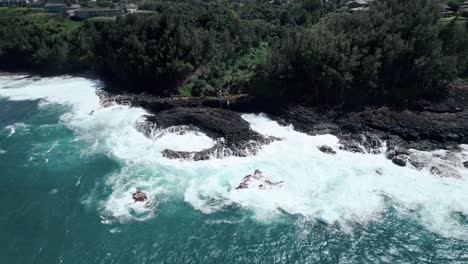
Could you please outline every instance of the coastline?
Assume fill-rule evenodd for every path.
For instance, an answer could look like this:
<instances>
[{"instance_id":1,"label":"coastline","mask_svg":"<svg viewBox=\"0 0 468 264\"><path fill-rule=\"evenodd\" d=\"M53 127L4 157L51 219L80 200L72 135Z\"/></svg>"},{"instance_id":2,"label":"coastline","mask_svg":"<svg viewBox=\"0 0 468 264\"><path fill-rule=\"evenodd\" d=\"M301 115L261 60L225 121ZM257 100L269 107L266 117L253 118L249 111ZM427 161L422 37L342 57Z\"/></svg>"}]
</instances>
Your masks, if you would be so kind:
<instances>
[{"instance_id":1,"label":"coastline","mask_svg":"<svg viewBox=\"0 0 468 264\"><path fill-rule=\"evenodd\" d=\"M284 101L280 98L260 98L244 94L219 97L183 97L179 96L163 97L146 94L132 94L124 92L117 92L106 85L99 93L103 105L114 102L143 108L153 115L146 118L146 123L142 129L143 133L147 133L158 124L158 129L166 129L175 126L185 125L203 131L214 139L223 138L228 140L219 143L213 148L197 152L184 152L168 150L163 153L166 157L180 159L207 160L215 153L221 156L244 156L256 153L262 146L281 139L261 137L242 122L241 113L263 113L283 126L293 125L295 130L311 135L332 134L340 139L340 149L359 153L381 153L384 143L386 147L386 156L399 166L410 164L418 169L425 165L411 156L410 150L421 151L443 150L460 151L460 144L468 144L468 82L461 82L450 85L445 96L438 101L419 100L410 103L407 107L383 106L366 106L356 110L347 110L334 106L305 106ZM69 74L69 76L99 79L95 74L87 72L79 74ZM2 76L21 74L12 72L0 72Z\"/></svg>"},{"instance_id":2,"label":"coastline","mask_svg":"<svg viewBox=\"0 0 468 264\"><path fill-rule=\"evenodd\" d=\"M24 72L12 72L4 71L0 71L0 77L7 76L22 75L30 75L30 73Z\"/></svg>"},{"instance_id":3,"label":"coastline","mask_svg":"<svg viewBox=\"0 0 468 264\"><path fill-rule=\"evenodd\" d=\"M448 245L464 248L467 233L464 223L468 210L465 205L468 171L460 163L447 160L467 160L468 148L464 146L462 152L447 156L448 151L423 152L430 165L419 172L409 165L402 169L385 158L383 153L377 155L353 153L338 150L338 139L332 135L310 136L293 130L263 116L248 114L241 116L255 132L267 136L272 135L282 139L262 148L257 154L242 158L223 157L200 162L163 158L161 154L164 149L195 151L215 145L208 135L189 129L186 133L172 130L157 132L149 137L144 136L139 126L143 116L149 113L141 108L115 104L104 108L96 93L96 81L69 77L40 78L2 77L2 87L14 88L0 90L8 98L1 116L16 115L2 123L2 149L6 152L0 157L5 173L2 184L24 191L23 199L4 199L11 221L5 224L5 228L28 239L31 232L18 230L15 219L24 220L25 227L34 219L40 221L53 215L54 224L65 233L71 223L62 220L73 213L76 242L96 241L96 233L107 235L102 241L114 238L125 241L115 246L115 252L128 252L124 250L143 229L143 236L147 236L147 229L155 232L153 237L179 245L195 230L202 230L196 235L207 234L201 238L211 241L223 229L229 242L233 228L244 230L241 237L251 239L252 229L258 236L258 242L275 226L283 231L289 245L297 242L297 232L286 227L307 221L307 226L299 225L298 231L322 228L341 236L344 227L351 227L349 236L367 234L371 226L375 232L369 235L383 248L392 241L399 245L412 232L426 238L432 245L444 248ZM169 111L162 110L158 118L174 123L187 115L181 110L172 108L178 118ZM39 214L28 206L21 212L23 202L34 206L52 203L57 211L39 210ZM247 189L242 188L246 175L254 173L257 168L265 175L260 180L252 178ZM43 98L43 107L20 113L21 106ZM147 194L147 203L134 202L132 196L138 189ZM151 241L139 239L140 245L148 245L142 256L154 249ZM302 252L317 241L310 238L311 244L285 251ZM325 153L318 148L325 144L334 149L337 154ZM201 111L208 109L204 116L217 113L213 108L198 109L194 107L185 110ZM86 237L80 237L84 229L99 230ZM103 257L109 248L97 248L96 254ZM382 244L382 237L375 234L393 234ZM237 119L226 123L236 128L240 127ZM69 250L80 253L89 249L78 247ZM41 240L50 233L45 228L40 235ZM319 231L309 236L327 238ZM442 175L430 175L432 166L435 174L439 167ZM57 260L64 250L60 247L56 251ZM278 237L274 235L271 245L277 245ZM175 249L186 252L186 245ZM66 245L68 238L60 236ZM32 248L24 248L25 252L32 252ZM166 256L155 257L156 262ZM205 126L218 125L205 122ZM238 245L246 246L242 239ZM168 236L158 237L162 232ZM229 258L223 256L219 262Z\"/></svg>"},{"instance_id":4,"label":"coastline","mask_svg":"<svg viewBox=\"0 0 468 264\"><path fill-rule=\"evenodd\" d=\"M284 125L293 125L296 130L312 135L331 134L340 137L345 137L350 135L373 134L379 139L392 141L407 148L412 148L422 150L453 149L457 144L468 144L468 83L455 83L448 88L446 96L438 101L417 100L411 103L408 107L385 106L366 106L361 109L348 111L334 106L306 106L288 103L277 98L260 98L247 95L226 96L218 98L206 97L162 97L145 94L113 94L105 92L100 95L103 102L112 101L141 107L154 114L169 110L190 108L205 109L221 109L229 113L263 113Z\"/></svg>"},{"instance_id":5,"label":"coastline","mask_svg":"<svg viewBox=\"0 0 468 264\"><path fill-rule=\"evenodd\" d=\"M0 70L0 76L10 76L19 75L36 76L41 78L44 77L63 76L80 77L90 79L102 79L97 74L91 71L77 72L68 73L64 72L60 72L56 73L52 72L48 73L43 73L31 71L24 71L20 70L18 71L4 70Z\"/></svg>"},{"instance_id":6,"label":"coastline","mask_svg":"<svg viewBox=\"0 0 468 264\"><path fill-rule=\"evenodd\" d=\"M140 107L155 115L147 120L148 126L152 127L161 120L182 120L187 125L192 125L209 135L214 133L212 124L220 124L213 116L239 120L242 113L263 113L284 126L293 125L295 130L311 135L332 134L340 139L340 149L351 152L379 154L385 148L385 156L397 166L411 166L418 170L431 166L417 156L418 151L448 150L447 159L451 159L450 155L461 150L460 145L468 143L468 82L453 83L447 90L446 96L438 101L417 100L405 107L387 106L366 106L359 110L347 111L338 107L326 106L307 107L296 104L289 104L276 98L259 98L246 95L230 96L218 98L202 97L160 97L143 94L112 94L104 92L100 95L102 103L115 102ZM238 126L223 126L224 133L217 136L237 134L234 139L243 139L235 144L225 144L216 148L226 148L229 155L242 156L246 153L244 143L255 140L258 144L249 148L251 154L263 146L279 139L260 139L251 136L249 129L238 129ZM212 152L196 152L184 153L167 150L165 157L180 159L206 160ZM444 172L444 168L430 167L431 173L441 176ZM182 123L166 122L161 128L168 128ZM455 161L461 166L468 167L468 161Z\"/></svg>"}]
</instances>

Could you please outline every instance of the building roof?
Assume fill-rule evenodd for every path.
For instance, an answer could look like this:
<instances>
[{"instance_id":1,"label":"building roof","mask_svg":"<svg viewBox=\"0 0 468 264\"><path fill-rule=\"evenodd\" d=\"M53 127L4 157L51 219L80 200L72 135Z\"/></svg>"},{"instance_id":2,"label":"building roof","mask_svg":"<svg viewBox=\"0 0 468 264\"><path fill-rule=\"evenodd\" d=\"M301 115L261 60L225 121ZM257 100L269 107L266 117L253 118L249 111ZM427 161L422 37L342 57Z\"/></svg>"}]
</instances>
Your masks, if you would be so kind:
<instances>
[{"instance_id":1,"label":"building roof","mask_svg":"<svg viewBox=\"0 0 468 264\"><path fill-rule=\"evenodd\" d=\"M125 8L130 9L134 9L138 8L135 4L131 3L132 4L127 4L126 3Z\"/></svg>"},{"instance_id":2,"label":"building roof","mask_svg":"<svg viewBox=\"0 0 468 264\"><path fill-rule=\"evenodd\" d=\"M349 1L345 4L348 5L352 3L356 3L360 5L366 5L368 4L368 0L353 0Z\"/></svg>"},{"instance_id":3,"label":"building roof","mask_svg":"<svg viewBox=\"0 0 468 264\"><path fill-rule=\"evenodd\" d=\"M365 11L369 10L369 7L358 7L350 9L352 12Z\"/></svg>"},{"instance_id":4,"label":"building roof","mask_svg":"<svg viewBox=\"0 0 468 264\"><path fill-rule=\"evenodd\" d=\"M80 8L76 10L75 11L75 12L79 12L94 11L122 11L122 9L120 8L101 7L94 7L92 8Z\"/></svg>"},{"instance_id":5,"label":"building roof","mask_svg":"<svg viewBox=\"0 0 468 264\"><path fill-rule=\"evenodd\" d=\"M67 5L63 3L51 3L49 2L45 4L44 7L67 7Z\"/></svg>"}]
</instances>

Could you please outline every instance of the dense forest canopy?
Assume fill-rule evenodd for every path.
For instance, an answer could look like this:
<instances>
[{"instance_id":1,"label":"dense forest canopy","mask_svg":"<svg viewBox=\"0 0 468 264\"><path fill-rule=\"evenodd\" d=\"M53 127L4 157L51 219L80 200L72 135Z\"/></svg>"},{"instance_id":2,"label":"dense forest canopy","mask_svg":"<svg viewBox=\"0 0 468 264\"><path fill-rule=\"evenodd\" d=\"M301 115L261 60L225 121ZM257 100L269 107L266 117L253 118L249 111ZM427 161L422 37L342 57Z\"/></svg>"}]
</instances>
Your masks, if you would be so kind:
<instances>
[{"instance_id":1,"label":"dense forest canopy","mask_svg":"<svg viewBox=\"0 0 468 264\"><path fill-rule=\"evenodd\" d=\"M356 104L398 102L439 94L447 84L458 78L468 77L468 22L461 16L441 19L440 1L428 0L376 0L371 2L369 10L352 13L344 11L341 1L304 0L295 2L254 0L152 0L139 5L142 12L111 18L94 18L82 21L75 21L61 15L44 13L41 9L15 8L0 8L0 67L4 69L17 69L55 73L75 71L94 71L110 82L132 92L148 92L156 94L172 94L213 96L222 93L248 93L259 96L279 96L308 103ZM457 9L457 0L451 0L449 4L450 8Z\"/></svg>"}]
</instances>

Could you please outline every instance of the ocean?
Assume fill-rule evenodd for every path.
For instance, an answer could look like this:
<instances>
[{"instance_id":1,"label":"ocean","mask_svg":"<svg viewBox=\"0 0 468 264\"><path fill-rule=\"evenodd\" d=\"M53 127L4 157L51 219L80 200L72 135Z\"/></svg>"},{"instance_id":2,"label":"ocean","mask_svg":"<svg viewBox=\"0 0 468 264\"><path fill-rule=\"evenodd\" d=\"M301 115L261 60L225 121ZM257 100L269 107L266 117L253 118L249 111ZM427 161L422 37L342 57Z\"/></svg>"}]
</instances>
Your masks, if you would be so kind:
<instances>
[{"instance_id":1,"label":"ocean","mask_svg":"<svg viewBox=\"0 0 468 264\"><path fill-rule=\"evenodd\" d=\"M468 146L461 145L462 152L450 153L444 150L416 153L429 163L440 164L459 174L460 178L435 176L427 170L396 166L382 154L363 154L340 151L337 137L331 135L311 136L295 131L292 126L282 126L263 115L246 114L242 117L259 133L283 139L263 147L254 157L229 157L196 162L163 158L161 151L167 149L194 151L208 148L216 142L201 132L178 133L174 130L156 130L150 138L140 132L144 114L149 114L144 109L115 104L103 108L96 93L104 85L98 80L66 76L41 78L22 75L0 76L0 238L0 263L305 263L468 263L468 170L461 165L468 157ZM235 190L245 175L253 173L258 168L269 181L284 183L260 188L262 181L254 182L252 188ZM143 190L150 198L145 202L134 202L131 195L137 190ZM337 155L326 155L316 148L324 143L337 151Z\"/></svg>"}]
</instances>

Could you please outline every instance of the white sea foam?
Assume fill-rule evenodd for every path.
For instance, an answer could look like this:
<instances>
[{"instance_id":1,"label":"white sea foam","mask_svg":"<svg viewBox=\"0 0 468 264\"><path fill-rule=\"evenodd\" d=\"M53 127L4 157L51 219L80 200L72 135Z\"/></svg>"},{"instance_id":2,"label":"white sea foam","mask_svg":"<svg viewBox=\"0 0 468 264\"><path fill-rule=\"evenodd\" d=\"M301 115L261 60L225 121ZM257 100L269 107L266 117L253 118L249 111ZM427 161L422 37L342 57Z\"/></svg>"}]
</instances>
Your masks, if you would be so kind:
<instances>
[{"instance_id":1,"label":"white sea foam","mask_svg":"<svg viewBox=\"0 0 468 264\"><path fill-rule=\"evenodd\" d=\"M73 107L73 111L62 117L64 121L87 118L90 112L100 107L99 99L96 95L96 88L102 84L99 81L82 78L70 77L65 76L61 77L47 78L43 78L36 80L22 76L15 77L9 76L2 76L0 79L0 95L8 98L11 100L32 100L43 99L40 105L52 103L65 104Z\"/></svg>"},{"instance_id":2,"label":"white sea foam","mask_svg":"<svg viewBox=\"0 0 468 264\"><path fill-rule=\"evenodd\" d=\"M81 177L82 176L78 177L78 179L75 185L75 187L79 186L81 182Z\"/></svg>"},{"instance_id":3,"label":"white sea foam","mask_svg":"<svg viewBox=\"0 0 468 264\"><path fill-rule=\"evenodd\" d=\"M206 135L202 133L194 131L188 131L181 134L179 133L165 133L156 139L158 142L158 149L170 149L178 151L200 151L212 147L215 143L215 141Z\"/></svg>"},{"instance_id":4,"label":"white sea foam","mask_svg":"<svg viewBox=\"0 0 468 264\"><path fill-rule=\"evenodd\" d=\"M9 130L9 133L7 137L8 138L13 135L16 131L16 130L15 126L11 125L9 126L7 126L3 129Z\"/></svg>"},{"instance_id":5,"label":"white sea foam","mask_svg":"<svg viewBox=\"0 0 468 264\"><path fill-rule=\"evenodd\" d=\"M379 219L389 206L397 208L401 213L418 221L428 229L448 237L455 237L468 240L468 227L457 219L454 214L468 215L468 174L461 164L468 154L468 147L451 160L440 156L447 152L418 152L430 163L446 166L457 172L460 178L434 176L426 169L419 171L413 168L395 166L381 154L377 155L352 153L339 150L337 138L331 135L310 136L294 131L293 127L285 127L261 115L243 115L244 119L250 123L253 129L265 135L272 135L283 139L262 148L257 155L245 158L235 157L198 162L171 160L162 157L160 152L166 148L181 150L198 150L211 146L214 142L201 133L193 131L184 134L169 133L153 138L145 137L135 126L146 113L143 109L117 105L102 108L95 93L98 82L84 79L67 77L45 78L35 82L26 79L9 81L7 77L0 77L0 87L7 86L14 89L0 89L0 96L6 96L14 100L46 98L48 102L72 105L72 111L60 119L76 132L79 138L89 142L89 147L83 151L87 153L104 152L122 163L122 169L107 177L107 184L113 192L99 205L105 222L136 220L145 220L155 216L159 204L171 199L183 199L195 209L207 214L215 213L228 207L241 208L252 212L254 217L260 221L269 221L277 215L290 214L300 215L308 219L347 226L351 223L365 223ZM271 182L284 181L282 186L273 186L264 190L254 188L235 190L245 175L253 173L254 169L260 169ZM133 202L131 195L137 188L146 192L150 198L148 203ZM316 148L322 145L331 146L337 151L337 155L326 155Z\"/></svg>"},{"instance_id":6,"label":"white sea foam","mask_svg":"<svg viewBox=\"0 0 468 264\"><path fill-rule=\"evenodd\" d=\"M8 134L6 138L8 138L15 134L17 129L23 128L27 128L28 126L27 124L23 123L14 123L14 124L4 127L4 130L7 130L9 134Z\"/></svg>"}]
</instances>

